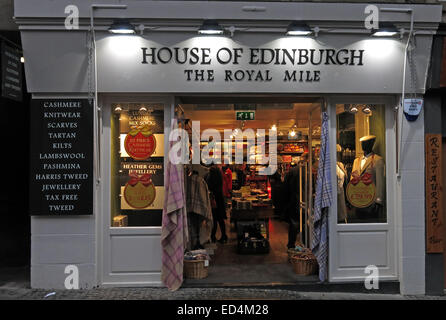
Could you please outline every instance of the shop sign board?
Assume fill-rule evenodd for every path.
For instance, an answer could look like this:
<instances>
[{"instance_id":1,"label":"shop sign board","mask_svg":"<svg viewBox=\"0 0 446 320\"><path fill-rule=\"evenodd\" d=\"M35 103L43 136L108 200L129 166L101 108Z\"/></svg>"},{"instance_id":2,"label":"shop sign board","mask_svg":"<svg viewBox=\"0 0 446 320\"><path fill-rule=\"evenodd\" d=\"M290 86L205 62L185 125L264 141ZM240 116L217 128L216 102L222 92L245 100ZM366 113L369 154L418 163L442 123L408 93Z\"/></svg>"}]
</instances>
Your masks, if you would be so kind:
<instances>
[{"instance_id":1,"label":"shop sign board","mask_svg":"<svg viewBox=\"0 0 446 320\"><path fill-rule=\"evenodd\" d=\"M15 101L22 102L22 73L21 54L19 50L8 45L4 42L1 42L1 93L2 97L10 99Z\"/></svg>"},{"instance_id":2,"label":"shop sign board","mask_svg":"<svg viewBox=\"0 0 446 320\"><path fill-rule=\"evenodd\" d=\"M401 62L404 57L404 42L397 39L379 39L362 34L319 34L317 38L288 37L274 33L238 33L233 37L199 36L193 32L152 32L143 37L115 35L107 33L97 33L98 90L104 93L130 92L135 93L258 93L267 94L271 93L310 94L314 93L367 94L400 94L403 71ZM54 33L43 32L23 32L22 36L27 54L27 85L30 92L38 93L55 92L61 93L78 92L88 92L88 73L79 73L78 66L84 62L87 54L84 48L85 37L80 33ZM414 63L417 67L415 77L422 80L426 78L432 39L432 35L420 35L417 39L417 46L414 50ZM59 45L49 52L44 49L55 43ZM420 86L416 93L424 93L424 86ZM409 84L411 73L407 73L406 78Z\"/></svg>"},{"instance_id":3,"label":"shop sign board","mask_svg":"<svg viewBox=\"0 0 446 320\"><path fill-rule=\"evenodd\" d=\"M444 231L442 191L442 139L441 134L426 134L425 138L426 164L426 174L425 176L426 194L426 253L442 253L444 245Z\"/></svg>"},{"instance_id":4,"label":"shop sign board","mask_svg":"<svg viewBox=\"0 0 446 320\"><path fill-rule=\"evenodd\" d=\"M372 39L354 35L346 36L321 35L317 41L310 38L277 37L277 35L237 35L237 41L223 37L199 37L173 32L165 35L151 34L149 38L112 37L108 35L100 35L98 39L98 85L101 92L220 92L269 93L274 92L307 93L317 92L332 93L397 93L401 91L401 61L405 49L401 42L378 39ZM416 50L420 51L429 39L420 39L420 45ZM419 70L425 70L425 62L416 60ZM125 52L118 50L124 43L126 48Z\"/></svg>"},{"instance_id":5,"label":"shop sign board","mask_svg":"<svg viewBox=\"0 0 446 320\"><path fill-rule=\"evenodd\" d=\"M93 215L93 108L87 99L34 99L31 104L30 157L30 215Z\"/></svg>"}]
</instances>

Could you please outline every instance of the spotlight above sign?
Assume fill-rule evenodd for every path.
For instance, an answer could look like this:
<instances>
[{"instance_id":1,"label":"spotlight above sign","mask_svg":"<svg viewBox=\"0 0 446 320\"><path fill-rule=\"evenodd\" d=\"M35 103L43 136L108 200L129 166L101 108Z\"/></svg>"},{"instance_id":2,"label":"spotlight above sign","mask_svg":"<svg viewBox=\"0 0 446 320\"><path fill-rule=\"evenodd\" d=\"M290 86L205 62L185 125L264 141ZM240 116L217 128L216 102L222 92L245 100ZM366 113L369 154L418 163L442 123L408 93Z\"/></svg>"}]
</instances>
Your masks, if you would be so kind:
<instances>
[{"instance_id":1,"label":"spotlight above sign","mask_svg":"<svg viewBox=\"0 0 446 320\"><path fill-rule=\"evenodd\" d=\"M118 21L114 21L112 25L110 26L108 30L110 33L117 34L135 34L136 32L135 28L131 23L126 20L116 20Z\"/></svg>"},{"instance_id":2,"label":"spotlight above sign","mask_svg":"<svg viewBox=\"0 0 446 320\"><path fill-rule=\"evenodd\" d=\"M205 20L200 28L199 27L198 33L202 35L219 35L223 34L224 30L223 29L218 23L217 21L213 20Z\"/></svg>"},{"instance_id":3,"label":"spotlight above sign","mask_svg":"<svg viewBox=\"0 0 446 320\"><path fill-rule=\"evenodd\" d=\"M286 35L291 36L307 36L313 33L312 32L311 28L306 24L307 23L294 21L288 26L287 30Z\"/></svg>"}]
</instances>

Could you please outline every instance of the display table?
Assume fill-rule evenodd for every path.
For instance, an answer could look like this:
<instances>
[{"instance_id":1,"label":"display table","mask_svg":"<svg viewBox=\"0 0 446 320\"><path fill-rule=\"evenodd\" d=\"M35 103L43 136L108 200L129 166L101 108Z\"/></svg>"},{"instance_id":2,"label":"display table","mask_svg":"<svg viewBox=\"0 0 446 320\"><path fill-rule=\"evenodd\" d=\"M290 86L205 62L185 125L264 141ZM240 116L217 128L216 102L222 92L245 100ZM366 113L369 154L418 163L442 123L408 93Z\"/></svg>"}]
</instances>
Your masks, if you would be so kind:
<instances>
[{"instance_id":1,"label":"display table","mask_svg":"<svg viewBox=\"0 0 446 320\"><path fill-rule=\"evenodd\" d=\"M231 219L234 223L237 231L237 253L242 254L268 254L270 250L269 237L269 219L275 215L271 205L262 201L250 202L243 199L240 203L236 199L231 212Z\"/></svg>"},{"instance_id":2,"label":"display table","mask_svg":"<svg viewBox=\"0 0 446 320\"><path fill-rule=\"evenodd\" d=\"M269 239L269 219L274 217L274 211L271 204L261 203L252 203L249 209L236 209L238 207L233 205L231 213L231 219L235 224L237 231L238 236L240 236L242 232L240 227L250 224L256 224L264 222L266 230L266 238Z\"/></svg>"}]
</instances>

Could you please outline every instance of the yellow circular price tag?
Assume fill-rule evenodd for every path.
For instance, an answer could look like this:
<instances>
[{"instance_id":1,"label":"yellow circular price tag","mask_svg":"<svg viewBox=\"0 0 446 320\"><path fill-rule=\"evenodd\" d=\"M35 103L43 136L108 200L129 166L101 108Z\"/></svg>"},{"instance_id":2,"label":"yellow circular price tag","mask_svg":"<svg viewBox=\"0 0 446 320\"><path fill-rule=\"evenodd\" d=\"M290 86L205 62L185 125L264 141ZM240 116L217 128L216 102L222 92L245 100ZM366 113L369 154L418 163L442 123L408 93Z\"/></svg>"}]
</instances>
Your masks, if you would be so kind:
<instances>
[{"instance_id":1,"label":"yellow circular price tag","mask_svg":"<svg viewBox=\"0 0 446 320\"><path fill-rule=\"evenodd\" d=\"M127 183L124 189L124 197L127 203L133 208L138 209L145 208L151 205L155 199L156 195L156 191L155 187L152 182L146 186L140 181L135 185L133 186Z\"/></svg>"},{"instance_id":2,"label":"yellow circular price tag","mask_svg":"<svg viewBox=\"0 0 446 320\"><path fill-rule=\"evenodd\" d=\"M351 182L347 185L346 193L349 203L358 208L364 208L370 206L374 202L375 198L376 189L374 183L371 183L367 185L362 181L359 181L356 185Z\"/></svg>"}]
</instances>

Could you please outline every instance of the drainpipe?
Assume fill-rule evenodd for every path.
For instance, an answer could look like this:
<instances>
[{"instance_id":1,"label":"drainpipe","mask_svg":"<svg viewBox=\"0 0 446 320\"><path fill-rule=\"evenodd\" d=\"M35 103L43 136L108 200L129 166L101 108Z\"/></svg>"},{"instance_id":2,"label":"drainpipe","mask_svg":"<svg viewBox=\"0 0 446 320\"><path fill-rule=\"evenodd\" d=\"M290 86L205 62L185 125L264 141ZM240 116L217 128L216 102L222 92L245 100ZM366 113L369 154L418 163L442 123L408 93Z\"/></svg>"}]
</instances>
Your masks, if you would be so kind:
<instances>
[{"instance_id":1,"label":"drainpipe","mask_svg":"<svg viewBox=\"0 0 446 320\"><path fill-rule=\"evenodd\" d=\"M101 128L101 109L98 104L98 91L97 87L98 82L97 69L97 58L96 41L94 27L94 13L95 9L126 9L127 5L101 4L92 4L90 7L90 30L92 37L92 41L94 60L94 96L93 101L94 117L94 127L96 138L94 151L96 159L96 184L99 185L101 180L101 174L100 141L99 129Z\"/></svg>"},{"instance_id":2,"label":"drainpipe","mask_svg":"<svg viewBox=\"0 0 446 320\"><path fill-rule=\"evenodd\" d=\"M414 18L414 13L412 8L408 8L404 9L400 8L383 8L379 11L386 12L395 12L406 13L410 14L410 28L408 37L407 42L405 48L404 58L403 73L402 86L401 101L400 105L395 108L396 116L396 134L397 154L396 173L398 179L401 175L400 168L400 159L402 140L403 118L401 115L401 124L399 125L399 121L400 109L404 108L405 91L407 60L408 49L413 32Z\"/></svg>"}]
</instances>

